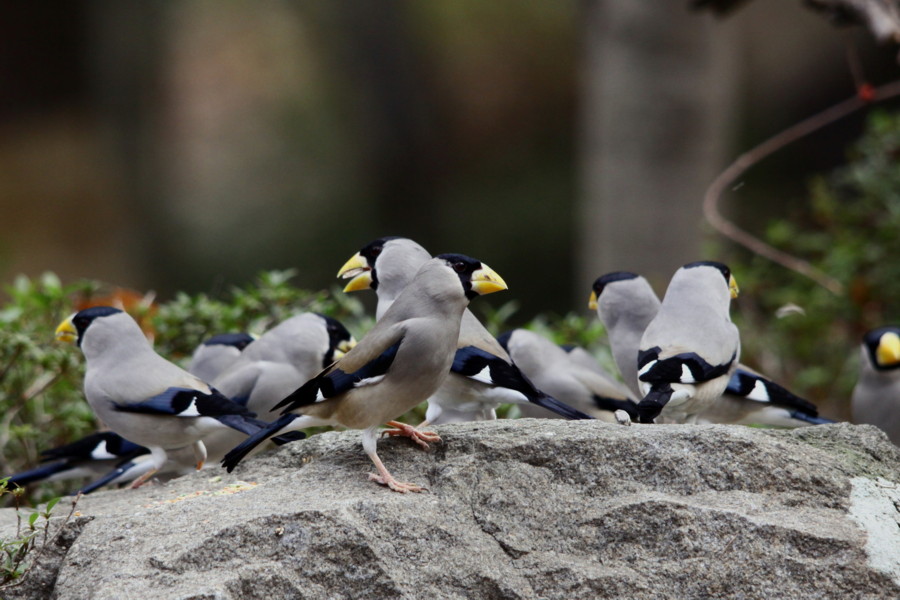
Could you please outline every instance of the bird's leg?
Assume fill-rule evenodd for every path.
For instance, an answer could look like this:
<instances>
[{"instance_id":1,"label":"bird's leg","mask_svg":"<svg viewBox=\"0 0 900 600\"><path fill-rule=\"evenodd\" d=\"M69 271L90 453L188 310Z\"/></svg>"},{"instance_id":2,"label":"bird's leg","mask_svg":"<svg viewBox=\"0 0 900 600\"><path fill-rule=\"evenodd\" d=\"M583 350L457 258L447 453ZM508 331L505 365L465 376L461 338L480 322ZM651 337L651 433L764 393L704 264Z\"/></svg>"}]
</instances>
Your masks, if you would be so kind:
<instances>
[{"instance_id":1,"label":"bird's leg","mask_svg":"<svg viewBox=\"0 0 900 600\"><path fill-rule=\"evenodd\" d=\"M148 471L133 481L131 485L130 484L130 489L136 489L148 481L158 470L157 468L153 468Z\"/></svg>"},{"instance_id":2,"label":"bird's leg","mask_svg":"<svg viewBox=\"0 0 900 600\"><path fill-rule=\"evenodd\" d=\"M197 460L196 467L197 470L201 470L203 467L207 457L207 451L204 444L202 440L197 440L192 446L196 460Z\"/></svg>"},{"instance_id":3,"label":"bird's leg","mask_svg":"<svg viewBox=\"0 0 900 600\"><path fill-rule=\"evenodd\" d=\"M159 447L150 447L150 460L153 466L145 473L132 482L129 489L136 489L148 481L163 465L167 459L167 454L165 450Z\"/></svg>"},{"instance_id":4,"label":"bird's leg","mask_svg":"<svg viewBox=\"0 0 900 600\"><path fill-rule=\"evenodd\" d=\"M396 421L389 421L385 423L395 429L386 429L381 432L381 436L398 436L409 437L423 448L427 450L429 447L428 442L436 443L442 441L438 434L432 431L421 431L419 428L428 424L427 420L418 427L413 426Z\"/></svg>"},{"instance_id":5,"label":"bird's leg","mask_svg":"<svg viewBox=\"0 0 900 600\"><path fill-rule=\"evenodd\" d=\"M397 480L391 475L377 455L375 449L377 440L375 427L364 430L363 435L363 445L364 449L376 467L378 473L369 473L368 479L387 486L392 490L402 493L411 492L420 492L426 489L416 484L401 482Z\"/></svg>"}]
</instances>

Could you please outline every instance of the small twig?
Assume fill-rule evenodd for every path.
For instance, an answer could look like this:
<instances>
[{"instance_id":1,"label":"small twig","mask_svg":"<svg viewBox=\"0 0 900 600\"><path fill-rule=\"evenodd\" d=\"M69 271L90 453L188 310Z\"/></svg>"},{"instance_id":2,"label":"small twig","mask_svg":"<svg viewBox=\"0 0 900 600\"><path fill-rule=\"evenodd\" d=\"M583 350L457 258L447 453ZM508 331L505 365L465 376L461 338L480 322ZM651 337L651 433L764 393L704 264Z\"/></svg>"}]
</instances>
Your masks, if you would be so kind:
<instances>
[{"instance_id":1,"label":"small twig","mask_svg":"<svg viewBox=\"0 0 900 600\"><path fill-rule=\"evenodd\" d=\"M837 104L784 130L741 155L718 176L707 189L704 197L703 214L712 227L722 234L751 251L813 280L836 295L843 295L844 287L841 282L804 260L777 249L741 229L722 216L718 204L724 192L751 167L778 150L852 113L869 104L869 100L856 95ZM872 102L882 101L900 95L900 80L872 89Z\"/></svg>"}]
</instances>

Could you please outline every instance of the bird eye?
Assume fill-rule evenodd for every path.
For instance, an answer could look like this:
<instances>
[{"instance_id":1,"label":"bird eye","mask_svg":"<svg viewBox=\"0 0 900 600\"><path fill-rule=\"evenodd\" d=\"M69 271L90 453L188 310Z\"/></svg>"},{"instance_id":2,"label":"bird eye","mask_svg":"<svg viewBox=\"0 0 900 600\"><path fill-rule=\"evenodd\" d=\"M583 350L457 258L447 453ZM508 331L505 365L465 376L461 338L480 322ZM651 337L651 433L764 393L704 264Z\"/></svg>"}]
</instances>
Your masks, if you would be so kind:
<instances>
[{"instance_id":1,"label":"bird eye","mask_svg":"<svg viewBox=\"0 0 900 600\"><path fill-rule=\"evenodd\" d=\"M379 245L374 247L373 247L371 251L371 255L376 258L382 252L383 248L383 247Z\"/></svg>"},{"instance_id":2,"label":"bird eye","mask_svg":"<svg viewBox=\"0 0 900 600\"><path fill-rule=\"evenodd\" d=\"M466 264L464 262L458 261L453 264L453 268L457 273L461 273L465 272L466 268Z\"/></svg>"}]
</instances>

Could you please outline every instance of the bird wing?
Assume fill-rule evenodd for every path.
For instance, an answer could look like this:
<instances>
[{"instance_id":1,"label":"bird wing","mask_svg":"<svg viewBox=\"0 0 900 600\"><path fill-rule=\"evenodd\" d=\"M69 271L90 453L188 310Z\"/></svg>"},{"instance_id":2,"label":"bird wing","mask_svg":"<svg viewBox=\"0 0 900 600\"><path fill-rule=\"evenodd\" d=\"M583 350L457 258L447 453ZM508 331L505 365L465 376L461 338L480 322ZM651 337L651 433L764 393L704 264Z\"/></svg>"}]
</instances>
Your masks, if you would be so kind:
<instances>
[{"instance_id":1,"label":"bird wing","mask_svg":"<svg viewBox=\"0 0 900 600\"><path fill-rule=\"evenodd\" d=\"M146 449L125 439L110 430L91 434L74 442L47 450L41 452L41 461L43 462L60 459L98 460L129 457L137 453L144 453Z\"/></svg>"},{"instance_id":2,"label":"bird wing","mask_svg":"<svg viewBox=\"0 0 900 600\"><path fill-rule=\"evenodd\" d=\"M327 368L275 405L272 410L282 408L283 415L299 408L337 396L352 389L377 383L387 374L404 339L405 327L398 323L379 332L373 329L367 337L350 351L339 361Z\"/></svg>"},{"instance_id":3,"label":"bird wing","mask_svg":"<svg viewBox=\"0 0 900 600\"><path fill-rule=\"evenodd\" d=\"M745 399L758 402L789 407L800 410L811 416L818 416L817 406L805 399L797 396L778 384L758 374L739 368L732 374L725 392Z\"/></svg>"},{"instance_id":4,"label":"bird wing","mask_svg":"<svg viewBox=\"0 0 900 600\"><path fill-rule=\"evenodd\" d=\"M711 364L698 354L694 352L685 352L661 359L659 357L661 350L657 345L652 348L639 351L638 358L638 372L640 380L649 383L697 383L711 380L726 374L738 356L736 350L728 361L720 364Z\"/></svg>"},{"instance_id":5,"label":"bird wing","mask_svg":"<svg viewBox=\"0 0 900 600\"><path fill-rule=\"evenodd\" d=\"M133 403L113 403L117 411L179 417L199 417L203 416L218 417L229 415L236 415L253 416L250 412L243 406L232 401L214 389L209 393L190 388L170 387L159 394L142 401Z\"/></svg>"}]
</instances>

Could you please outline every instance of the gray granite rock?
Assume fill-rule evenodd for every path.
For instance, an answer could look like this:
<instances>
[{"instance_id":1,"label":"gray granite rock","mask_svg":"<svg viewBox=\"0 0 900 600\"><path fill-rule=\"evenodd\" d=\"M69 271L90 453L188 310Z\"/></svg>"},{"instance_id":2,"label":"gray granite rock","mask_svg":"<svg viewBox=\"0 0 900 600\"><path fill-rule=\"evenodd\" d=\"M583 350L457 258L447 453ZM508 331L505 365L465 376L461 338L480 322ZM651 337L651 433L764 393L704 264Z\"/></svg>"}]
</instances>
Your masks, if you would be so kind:
<instances>
[{"instance_id":1,"label":"gray granite rock","mask_svg":"<svg viewBox=\"0 0 900 600\"><path fill-rule=\"evenodd\" d=\"M24 584L5 593L8 598L108 599L395 598L817 598L900 598L900 450L874 427L842 424L781 431L727 426L619 426L596 422L522 419L440 426L443 443L424 453L402 438L379 442L380 455L398 478L427 485L428 493L401 495L366 480L371 467L356 432L324 433L245 462L231 475L207 470L158 486L98 493L82 500L65 536Z\"/></svg>"}]
</instances>

